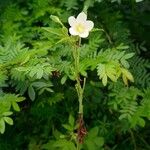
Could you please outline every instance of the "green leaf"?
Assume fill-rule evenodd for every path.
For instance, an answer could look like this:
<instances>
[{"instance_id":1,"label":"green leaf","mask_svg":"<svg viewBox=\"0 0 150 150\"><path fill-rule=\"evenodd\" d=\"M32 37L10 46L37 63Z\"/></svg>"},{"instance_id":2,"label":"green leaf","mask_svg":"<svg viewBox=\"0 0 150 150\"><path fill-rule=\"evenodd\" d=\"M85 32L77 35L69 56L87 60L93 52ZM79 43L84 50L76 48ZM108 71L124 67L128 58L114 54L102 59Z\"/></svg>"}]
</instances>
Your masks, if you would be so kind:
<instances>
[{"instance_id":1,"label":"green leaf","mask_svg":"<svg viewBox=\"0 0 150 150\"><path fill-rule=\"evenodd\" d=\"M32 78L36 75L37 71L38 71L36 67L33 67L32 70L30 70L29 76Z\"/></svg>"},{"instance_id":2,"label":"green leaf","mask_svg":"<svg viewBox=\"0 0 150 150\"><path fill-rule=\"evenodd\" d=\"M66 82L67 78L67 76L63 76L61 80L61 84L64 84Z\"/></svg>"},{"instance_id":3,"label":"green leaf","mask_svg":"<svg viewBox=\"0 0 150 150\"><path fill-rule=\"evenodd\" d=\"M121 114L119 118L119 120L126 119L127 118L127 114L125 113L126 114Z\"/></svg>"},{"instance_id":4,"label":"green leaf","mask_svg":"<svg viewBox=\"0 0 150 150\"><path fill-rule=\"evenodd\" d=\"M137 3L140 2L144 1L142 0L135 0Z\"/></svg>"},{"instance_id":5,"label":"green leaf","mask_svg":"<svg viewBox=\"0 0 150 150\"><path fill-rule=\"evenodd\" d=\"M9 125L13 125L13 121L12 118L8 117L4 117L5 123L6 121Z\"/></svg>"},{"instance_id":6,"label":"green leaf","mask_svg":"<svg viewBox=\"0 0 150 150\"><path fill-rule=\"evenodd\" d=\"M59 140L54 143L54 147L59 148L63 150L63 149L66 150L76 150L76 148L73 142L63 139L61 140Z\"/></svg>"},{"instance_id":7,"label":"green leaf","mask_svg":"<svg viewBox=\"0 0 150 150\"><path fill-rule=\"evenodd\" d=\"M50 86L52 86L52 83L48 83L48 84L44 82L38 81L40 82L33 82L32 85L33 86L40 89L40 88Z\"/></svg>"},{"instance_id":8,"label":"green leaf","mask_svg":"<svg viewBox=\"0 0 150 150\"><path fill-rule=\"evenodd\" d=\"M59 37L63 37L62 29L53 28L49 27L45 27L41 28L44 29L46 31Z\"/></svg>"},{"instance_id":9,"label":"green leaf","mask_svg":"<svg viewBox=\"0 0 150 150\"><path fill-rule=\"evenodd\" d=\"M139 117L138 122L141 127L144 127L145 125L145 120L142 118L140 118Z\"/></svg>"},{"instance_id":10,"label":"green leaf","mask_svg":"<svg viewBox=\"0 0 150 150\"><path fill-rule=\"evenodd\" d=\"M121 59L120 61L123 66L123 67L128 68L130 67L129 63L127 63L129 62L124 59Z\"/></svg>"},{"instance_id":11,"label":"green leaf","mask_svg":"<svg viewBox=\"0 0 150 150\"><path fill-rule=\"evenodd\" d=\"M128 49L130 47L126 45L125 45L122 43L118 46L117 47L118 50Z\"/></svg>"},{"instance_id":12,"label":"green leaf","mask_svg":"<svg viewBox=\"0 0 150 150\"><path fill-rule=\"evenodd\" d=\"M97 126L93 128L89 131L87 138L86 136L85 140L85 144L84 145L85 149L90 150L94 150L101 149L102 145L103 147L104 141L103 137L101 137L98 135L99 129L99 127Z\"/></svg>"},{"instance_id":13,"label":"green leaf","mask_svg":"<svg viewBox=\"0 0 150 150\"><path fill-rule=\"evenodd\" d=\"M18 102L21 102L25 100L25 97L16 97L18 98L14 101ZM17 94L17 96L18 96L18 95Z\"/></svg>"},{"instance_id":14,"label":"green leaf","mask_svg":"<svg viewBox=\"0 0 150 150\"><path fill-rule=\"evenodd\" d=\"M102 79L102 82L105 87L107 84L107 75L104 75Z\"/></svg>"},{"instance_id":15,"label":"green leaf","mask_svg":"<svg viewBox=\"0 0 150 150\"><path fill-rule=\"evenodd\" d=\"M64 25L63 24L57 16L51 15L50 18L55 22L59 24L63 27Z\"/></svg>"},{"instance_id":16,"label":"green leaf","mask_svg":"<svg viewBox=\"0 0 150 150\"><path fill-rule=\"evenodd\" d=\"M31 84L28 89L28 94L31 100L34 101L35 99L35 92L33 87L32 86Z\"/></svg>"},{"instance_id":17,"label":"green leaf","mask_svg":"<svg viewBox=\"0 0 150 150\"><path fill-rule=\"evenodd\" d=\"M101 64L103 63L98 64L97 69L98 74L100 79L102 79L102 82L105 87L107 84L108 77L114 82L116 82L119 77L121 73L120 71L120 67L118 63L114 61L111 61L106 63Z\"/></svg>"},{"instance_id":18,"label":"green leaf","mask_svg":"<svg viewBox=\"0 0 150 150\"><path fill-rule=\"evenodd\" d=\"M1 115L5 116L9 116L13 114L13 112L12 112L8 111L10 112L5 112Z\"/></svg>"},{"instance_id":19,"label":"green leaf","mask_svg":"<svg viewBox=\"0 0 150 150\"><path fill-rule=\"evenodd\" d=\"M20 111L20 107L19 106L16 102L12 102L13 109L16 111Z\"/></svg>"},{"instance_id":20,"label":"green leaf","mask_svg":"<svg viewBox=\"0 0 150 150\"><path fill-rule=\"evenodd\" d=\"M41 79L43 75L44 72L43 69L39 68L39 71L38 69L36 75L37 79Z\"/></svg>"},{"instance_id":21,"label":"green leaf","mask_svg":"<svg viewBox=\"0 0 150 150\"><path fill-rule=\"evenodd\" d=\"M24 61L20 64L22 65L28 62L30 58L30 55L27 55L24 59Z\"/></svg>"},{"instance_id":22,"label":"green leaf","mask_svg":"<svg viewBox=\"0 0 150 150\"><path fill-rule=\"evenodd\" d=\"M97 137L94 139L94 143L99 147L103 146L104 142L104 138L102 137Z\"/></svg>"},{"instance_id":23,"label":"green leaf","mask_svg":"<svg viewBox=\"0 0 150 150\"><path fill-rule=\"evenodd\" d=\"M64 124L62 125L66 130L73 131L73 127L72 126L67 124Z\"/></svg>"},{"instance_id":24,"label":"green leaf","mask_svg":"<svg viewBox=\"0 0 150 150\"><path fill-rule=\"evenodd\" d=\"M99 129L96 125L96 127L92 128L89 132L88 134L89 138L93 138L97 136L99 131Z\"/></svg>"},{"instance_id":25,"label":"green leaf","mask_svg":"<svg viewBox=\"0 0 150 150\"><path fill-rule=\"evenodd\" d=\"M123 57L124 59L128 59L134 56L136 54L134 53L129 53L124 56Z\"/></svg>"},{"instance_id":26,"label":"green leaf","mask_svg":"<svg viewBox=\"0 0 150 150\"><path fill-rule=\"evenodd\" d=\"M55 142L54 140L50 140L48 143L44 144L43 143L41 148L45 150L56 150L58 149L53 147L55 146L53 146Z\"/></svg>"},{"instance_id":27,"label":"green leaf","mask_svg":"<svg viewBox=\"0 0 150 150\"><path fill-rule=\"evenodd\" d=\"M134 79L131 73L126 69L123 68L121 69L122 75L123 80L126 85L128 84L128 80L131 80L129 81L134 82Z\"/></svg>"},{"instance_id":28,"label":"green leaf","mask_svg":"<svg viewBox=\"0 0 150 150\"><path fill-rule=\"evenodd\" d=\"M5 123L3 118L1 118L0 121L0 132L2 135L5 131Z\"/></svg>"},{"instance_id":29,"label":"green leaf","mask_svg":"<svg viewBox=\"0 0 150 150\"><path fill-rule=\"evenodd\" d=\"M69 117L69 123L73 128L75 121L74 117L70 114Z\"/></svg>"},{"instance_id":30,"label":"green leaf","mask_svg":"<svg viewBox=\"0 0 150 150\"><path fill-rule=\"evenodd\" d=\"M55 91L53 89L49 88L43 88L47 91L53 93Z\"/></svg>"},{"instance_id":31,"label":"green leaf","mask_svg":"<svg viewBox=\"0 0 150 150\"><path fill-rule=\"evenodd\" d=\"M91 139L92 140L88 140L84 143L86 144L86 149L89 150L97 150L96 146L93 140Z\"/></svg>"}]
</instances>

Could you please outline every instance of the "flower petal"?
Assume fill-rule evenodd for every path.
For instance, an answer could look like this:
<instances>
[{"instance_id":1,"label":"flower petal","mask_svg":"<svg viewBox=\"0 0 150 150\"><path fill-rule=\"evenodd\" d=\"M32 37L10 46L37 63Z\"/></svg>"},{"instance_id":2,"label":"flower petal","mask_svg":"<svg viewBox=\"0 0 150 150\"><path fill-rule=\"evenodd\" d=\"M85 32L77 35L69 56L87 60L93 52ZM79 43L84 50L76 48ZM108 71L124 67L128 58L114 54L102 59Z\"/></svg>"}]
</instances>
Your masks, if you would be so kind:
<instances>
[{"instance_id":1,"label":"flower petal","mask_svg":"<svg viewBox=\"0 0 150 150\"><path fill-rule=\"evenodd\" d=\"M69 30L70 34L74 36L79 34L71 27L70 29L69 27Z\"/></svg>"},{"instance_id":2,"label":"flower petal","mask_svg":"<svg viewBox=\"0 0 150 150\"><path fill-rule=\"evenodd\" d=\"M77 21L82 21L82 22L86 21L87 17L87 15L83 12L81 12L77 17Z\"/></svg>"},{"instance_id":3,"label":"flower petal","mask_svg":"<svg viewBox=\"0 0 150 150\"><path fill-rule=\"evenodd\" d=\"M70 16L68 19L68 21L71 27L72 26L76 23L76 20L74 16Z\"/></svg>"},{"instance_id":4,"label":"flower petal","mask_svg":"<svg viewBox=\"0 0 150 150\"><path fill-rule=\"evenodd\" d=\"M86 21L86 26L89 31L92 30L93 26L94 28L94 23L91 21Z\"/></svg>"},{"instance_id":5,"label":"flower petal","mask_svg":"<svg viewBox=\"0 0 150 150\"><path fill-rule=\"evenodd\" d=\"M84 38L88 37L89 33L89 31L85 31L85 32L79 34L80 37L83 38Z\"/></svg>"}]
</instances>

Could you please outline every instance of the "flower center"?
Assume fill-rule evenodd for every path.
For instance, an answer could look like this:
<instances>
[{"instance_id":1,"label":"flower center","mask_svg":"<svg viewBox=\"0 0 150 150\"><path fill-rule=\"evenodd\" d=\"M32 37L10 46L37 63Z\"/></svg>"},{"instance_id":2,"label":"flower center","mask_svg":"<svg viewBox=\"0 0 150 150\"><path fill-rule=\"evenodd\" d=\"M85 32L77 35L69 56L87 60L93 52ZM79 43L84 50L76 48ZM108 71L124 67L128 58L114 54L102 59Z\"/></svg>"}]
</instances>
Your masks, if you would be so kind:
<instances>
[{"instance_id":1,"label":"flower center","mask_svg":"<svg viewBox=\"0 0 150 150\"><path fill-rule=\"evenodd\" d=\"M85 31L85 26L84 25L79 23L80 24L75 25L77 26L75 27L77 32L81 33Z\"/></svg>"}]
</instances>

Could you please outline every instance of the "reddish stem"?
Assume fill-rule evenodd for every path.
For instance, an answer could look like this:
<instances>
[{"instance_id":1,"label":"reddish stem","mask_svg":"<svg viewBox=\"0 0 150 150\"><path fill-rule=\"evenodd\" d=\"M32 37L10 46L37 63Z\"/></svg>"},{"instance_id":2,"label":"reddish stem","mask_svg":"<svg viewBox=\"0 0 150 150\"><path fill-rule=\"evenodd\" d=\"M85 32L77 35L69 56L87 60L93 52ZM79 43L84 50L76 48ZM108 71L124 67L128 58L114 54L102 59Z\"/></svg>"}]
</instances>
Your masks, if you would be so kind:
<instances>
[{"instance_id":1,"label":"reddish stem","mask_svg":"<svg viewBox=\"0 0 150 150\"><path fill-rule=\"evenodd\" d=\"M82 144L84 140L84 138L87 133L86 127L85 127L83 118L83 114L79 114L78 121L78 128L77 135L77 139L80 144Z\"/></svg>"}]
</instances>

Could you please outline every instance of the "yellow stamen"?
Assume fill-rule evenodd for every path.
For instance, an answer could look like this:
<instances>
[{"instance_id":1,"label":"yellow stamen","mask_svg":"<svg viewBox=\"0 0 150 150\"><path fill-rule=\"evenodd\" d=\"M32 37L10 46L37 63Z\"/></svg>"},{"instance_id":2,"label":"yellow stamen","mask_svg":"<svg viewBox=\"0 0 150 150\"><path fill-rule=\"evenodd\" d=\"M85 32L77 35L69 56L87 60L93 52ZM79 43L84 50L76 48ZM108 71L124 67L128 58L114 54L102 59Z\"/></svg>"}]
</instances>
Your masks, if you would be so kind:
<instances>
[{"instance_id":1,"label":"yellow stamen","mask_svg":"<svg viewBox=\"0 0 150 150\"><path fill-rule=\"evenodd\" d=\"M81 33L85 31L85 29L84 25L81 24L77 24L76 27L76 31L80 33Z\"/></svg>"}]
</instances>

